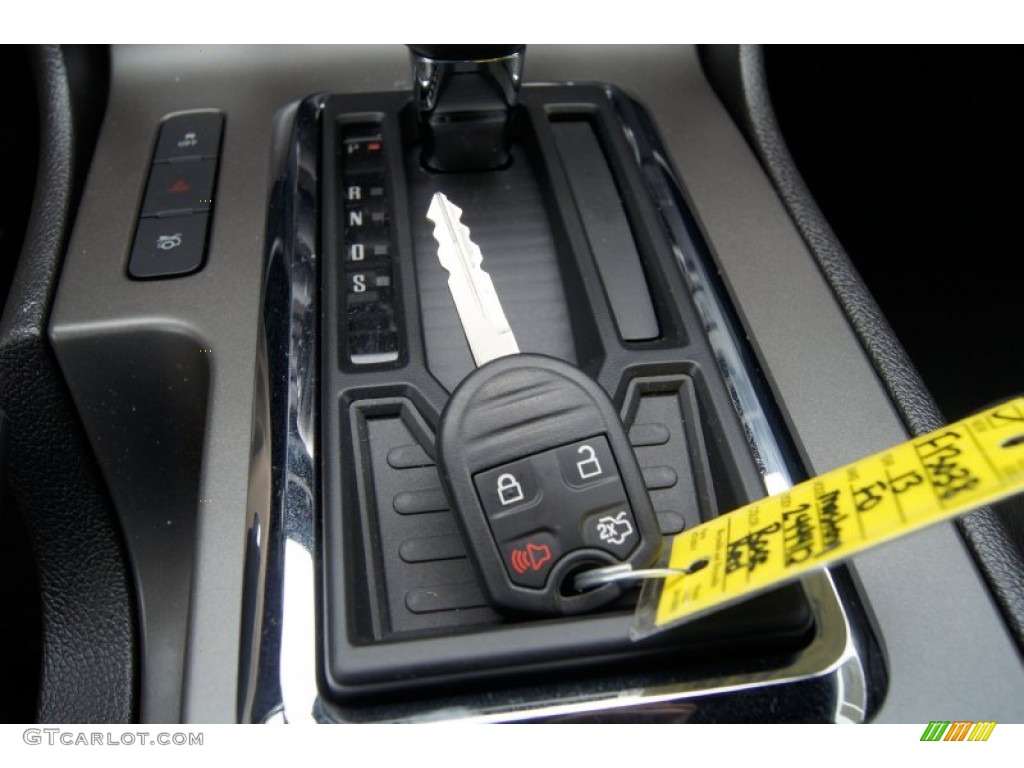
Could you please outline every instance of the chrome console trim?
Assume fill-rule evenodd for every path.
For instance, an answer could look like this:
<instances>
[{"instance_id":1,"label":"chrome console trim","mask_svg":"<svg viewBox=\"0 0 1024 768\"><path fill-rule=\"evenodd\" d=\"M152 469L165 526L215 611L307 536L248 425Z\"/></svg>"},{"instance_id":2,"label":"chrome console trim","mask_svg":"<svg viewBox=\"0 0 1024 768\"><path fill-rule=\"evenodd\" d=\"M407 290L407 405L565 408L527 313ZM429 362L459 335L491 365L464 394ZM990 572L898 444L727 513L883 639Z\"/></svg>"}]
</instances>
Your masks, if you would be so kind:
<instances>
[{"instance_id":1,"label":"chrome console trim","mask_svg":"<svg viewBox=\"0 0 1024 768\"><path fill-rule=\"evenodd\" d=\"M270 197L260 338L266 344L271 449L260 454L271 467L252 467L251 472L270 471L271 493L267 539L267 569L262 607L245 607L261 611L262 620L255 623L261 638L256 655L260 662L253 692L239 718L247 722L294 721L310 719L316 695L315 636L314 512L317 492L316 442L319 290L318 191L319 124L323 98L314 96L279 113L273 159L274 176Z\"/></svg>"},{"instance_id":2,"label":"chrome console trim","mask_svg":"<svg viewBox=\"0 0 1024 768\"><path fill-rule=\"evenodd\" d=\"M311 97L293 110L293 132L279 161L268 222L264 315L270 382L272 493L265 594L261 619L253 624L261 634L256 689L241 718L248 721L281 723L331 720L414 722L445 720L492 721L585 719L589 715L677 711L699 697L819 680L827 683L835 710L828 714L837 722L863 722L871 697L861 650L866 639L857 636L829 571L805 577L803 585L812 607L816 631L808 645L775 666L695 680L654 677L633 682L624 689L565 687L515 701L468 695L454 702L374 708L366 713L333 707L319 699L317 688L315 511L318 495L316 460L318 265L317 203L319 120L324 97ZM684 189L644 109L611 86L606 89L661 212L665 231L696 304L770 493L790 487L795 467L768 414L766 388L754 371L724 291L714 279L713 264L686 206Z\"/></svg>"}]
</instances>

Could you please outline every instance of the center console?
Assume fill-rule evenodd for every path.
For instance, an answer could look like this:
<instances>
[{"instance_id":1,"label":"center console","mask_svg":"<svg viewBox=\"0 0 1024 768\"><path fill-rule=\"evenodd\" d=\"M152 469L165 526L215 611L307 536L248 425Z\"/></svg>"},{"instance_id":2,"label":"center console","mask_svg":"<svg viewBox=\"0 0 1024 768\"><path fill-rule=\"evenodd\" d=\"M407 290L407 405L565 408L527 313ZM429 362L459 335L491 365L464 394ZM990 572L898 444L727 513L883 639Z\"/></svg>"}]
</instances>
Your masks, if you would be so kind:
<instances>
[{"instance_id":1,"label":"center console","mask_svg":"<svg viewBox=\"0 0 1024 768\"><path fill-rule=\"evenodd\" d=\"M483 56L413 46L416 91L313 96L295 107L272 198L264 316L267 350L267 419L272 475L263 583L249 592L250 609L265 632L250 650L270 663L254 666L247 719L293 718L295 705L325 721L433 719L443 712L496 719L547 719L571 704L572 719L623 717L615 690L643 689L629 715L669 719L692 718L692 696L737 688L745 697L705 701L696 719L722 717L741 700L754 707L759 689L785 682L815 691L798 715L805 719L862 719L866 710L866 672L852 636L866 627L843 603L836 578L822 573L648 640L629 639L638 588L601 610L575 616L539 617L498 611L487 602L438 473L435 435L444 405L474 365L425 214L433 194L441 191L462 207L521 350L563 359L597 382L612 400L627 431L663 534L669 538L789 483L802 472L718 278L680 180L645 109L611 84L518 85L524 53L519 45ZM316 609L317 693L314 701L287 702L288 684L267 670L288 668L292 600ZM315 574L314 596L292 596L292 570Z\"/></svg>"}]
</instances>

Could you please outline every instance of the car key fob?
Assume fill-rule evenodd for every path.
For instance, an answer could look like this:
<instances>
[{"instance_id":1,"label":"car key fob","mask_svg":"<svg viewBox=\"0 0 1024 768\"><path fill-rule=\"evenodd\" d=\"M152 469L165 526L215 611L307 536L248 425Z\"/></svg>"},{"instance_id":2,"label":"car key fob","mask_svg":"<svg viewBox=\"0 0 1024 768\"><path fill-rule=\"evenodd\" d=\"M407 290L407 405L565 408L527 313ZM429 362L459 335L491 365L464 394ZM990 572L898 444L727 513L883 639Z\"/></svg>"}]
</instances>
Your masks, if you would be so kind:
<instances>
[{"instance_id":1,"label":"car key fob","mask_svg":"<svg viewBox=\"0 0 1024 768\"><path fill-rule=\"evenodd\" d=\"M536 354L514 354L497 358L472 372L457 388L442 414L438 440L438 458L443 482L470 553L492 604L505 610L551 614L570 614L592 610L618 597L625 588L613 582L581 593L573 587L574 576L584 570L624 563L639 569L653 564L662 550L662 536L643 478L623 426L608 396L594 380L566 362Z\"/></svg>"}]
</instances>

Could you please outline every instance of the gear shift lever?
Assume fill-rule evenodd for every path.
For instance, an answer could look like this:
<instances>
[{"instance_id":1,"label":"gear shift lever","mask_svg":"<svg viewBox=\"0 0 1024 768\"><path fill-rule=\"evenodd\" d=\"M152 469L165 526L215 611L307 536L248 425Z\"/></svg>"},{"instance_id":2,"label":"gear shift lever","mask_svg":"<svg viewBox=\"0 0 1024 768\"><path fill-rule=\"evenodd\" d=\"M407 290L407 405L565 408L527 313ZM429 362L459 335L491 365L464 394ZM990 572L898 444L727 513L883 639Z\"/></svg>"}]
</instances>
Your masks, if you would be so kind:
<instances>
[{"instance_id":1,"label":"gear shift lever","mask_svg":"<svg viewBox=\"0 0 1024 768\"><path fill-rule=\"evenodd\" d=\"M505 45L409 45L414 73L415 95L419 117L424 164L432 170L445 172L494 170L509 164L509 124L521 80L526 45Z\"/></svg>"}]
</instances>

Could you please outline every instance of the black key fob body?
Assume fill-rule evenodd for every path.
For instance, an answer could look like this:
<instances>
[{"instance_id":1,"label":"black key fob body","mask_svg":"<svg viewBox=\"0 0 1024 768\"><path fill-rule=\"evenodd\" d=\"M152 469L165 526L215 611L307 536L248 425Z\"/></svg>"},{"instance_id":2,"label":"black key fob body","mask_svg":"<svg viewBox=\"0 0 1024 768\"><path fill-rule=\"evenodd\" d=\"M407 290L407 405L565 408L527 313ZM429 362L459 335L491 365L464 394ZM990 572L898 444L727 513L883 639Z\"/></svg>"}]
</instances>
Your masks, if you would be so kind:
<instances>
[{"instance_id":1,"label":"black key fob body","mask_svg":"<svg viewBox=\"0 0 1024 768\"><path fill-rule=\"evenodd\" d=\"M572 585L574 575L585 569L627 563L636 568L651 566L662 550L662 537L642 475L620 419L605 391L585 373L562 361L537 354L517 354L498 358L473 371L454 392L442 414L438 443L439 466L447 494L484 587L494 605L504 610L565 615L592 610L618 597L625 587L611 583L580 593Z\"/></svg>"}]
</instances>

